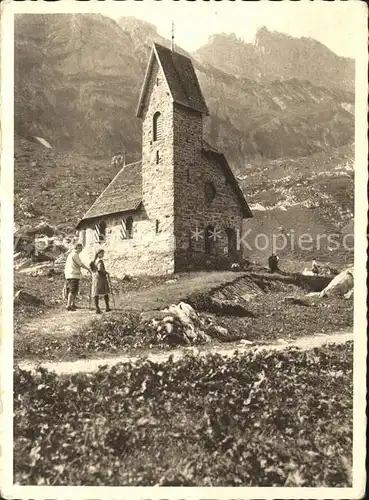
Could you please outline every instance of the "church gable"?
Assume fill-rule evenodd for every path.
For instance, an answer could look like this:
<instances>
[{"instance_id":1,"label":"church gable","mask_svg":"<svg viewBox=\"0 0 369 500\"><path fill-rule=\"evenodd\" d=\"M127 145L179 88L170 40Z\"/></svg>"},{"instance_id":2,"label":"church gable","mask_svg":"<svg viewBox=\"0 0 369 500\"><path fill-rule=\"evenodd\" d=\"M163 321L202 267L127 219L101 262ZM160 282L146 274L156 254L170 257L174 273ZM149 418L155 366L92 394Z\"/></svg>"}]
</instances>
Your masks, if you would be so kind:
<instances>
[{"instance_id":1,"label":"church gable","mask_svg":"<svg viewBox=\"0 0 369 500\"><path fill-rule=\"evenodd\" d=\"M225 156L205 141L203 141L203 147L202 151L204 156L214 164L218 165L222 171L227 181L231 187L236 197L241 208L242 213L244 218L249 218L253 217L253 216L242 190L241 189L237 180L234 175L232 170Z\"/></svg>"},{"instance_id":2,"label":"church gable","mask_svg":"<svg viewBox=\"0 0 369 500\"><path fill-rule=\"evenodd\" d=\"M146 72L137 110L137 116L141 118L144 104L149 90L149 84L152 74L154 63L158 64L168 87L172 102L189 108L207 115L209 114L191 59L183 55L166 48L158 44L154 44L150 57Z\"/></svg>"},{"instance_id":3,"label":"church gable","mask_svg":"<svg viewBox=\"0 0 369 500\"><path fill-rule=\"evenodd\" d=\"M145 77L144 91L141 92L140 103L141 118L145 119L145 114L148 109L154 107L162 107L165 100L165 108L171 106L171 98L168 86L158 61L154 58L151 65L149 64Z\"/></svg>"}]
</instances>

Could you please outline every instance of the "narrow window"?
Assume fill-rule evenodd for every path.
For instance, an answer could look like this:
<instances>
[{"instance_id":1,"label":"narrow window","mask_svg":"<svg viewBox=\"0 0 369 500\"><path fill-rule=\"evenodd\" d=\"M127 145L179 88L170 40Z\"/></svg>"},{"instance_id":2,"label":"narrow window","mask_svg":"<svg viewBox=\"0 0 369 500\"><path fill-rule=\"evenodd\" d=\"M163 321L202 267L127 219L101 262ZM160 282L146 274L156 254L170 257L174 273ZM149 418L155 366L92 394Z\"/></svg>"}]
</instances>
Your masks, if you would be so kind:
<instances>
[{"instance_id":1,"label":"narrow window","mask_svg":"<svg viewBox=\"0 0 369 500\"><path fill-rule=\"evenodd\" d=\"M156 219L156 234L157 234L159 233L160 225L159 221L160 220Z\"/></svg>"},{"instance_id":2,"label":"narrow window","mask_svg":"<svg viewBox=\"0 0 369 500\"><path fill-rule=\"evenodd\" d=\"M237 236L236 231L232 228L228 228L226 229L227 241L228 255L231 259L235 259L237 256Z\"/></svg>"},{"instance_id":3,"label":"narrow window","mask_svg":"<svg viewBox=\"0 0 369 500\"><path fill-rule=\"evenodd\" d=\"M190 182L190 169L187 169L187 182Z\"/></svg>"},{"instance_id":4,"label":"narrow window","mask_svg":"<svg viewBox=\"0 0 369 500\"><path fill-rule=\"evenodd\" d=\"M130 215L126 220L126 227L127 237L128 239L132 239L133 237L133 219Z\"/></svg>"},{"instance_id":5,"label":"narrow window","mask_svg":"<svg viewBox=\"0 0 369 500\"><path fill-rule=\"evenodd\" d=\"M207 203L211 203L214 199L216 195L216 190L214 184L211 182L206 182L204 188L205 194L205 198L207 202Z\"/></svg>"},{"instance_id":6,"label":"narrow window","mask_svg":"<svg viewBox=\"0 0 369 500\"><path fill-rule=\"evenodd\" d=\"M153 120L153 141L156 141L160 139L161 138L162 130L161 116L160 112L156 112L154 115Z\"/></svg>"},{"instance_id":7,"label":"narrow window","mask_svg":"<svg viewBox=\"0 0 369 500\"><path fill-rule=\"evenodd\" d=\"M156 151L156 164L159 164L160 160L160 156L159 151Z\"/></svg>"},{"instance_id":8,"label":"narrow window","mask_svg":"<svg viewBox=\"0 0 369 500\"><path fill-rule=\"evenodd\" d=\"M100 221L99 223L95 225L94 230L94 239L96 243L102 243L105 241L106 237L106 225L105 221Z\"/></svg>"},{"instance_id":9,"label":"narrow window","mask_svg":"<svg viewBox=\"0 0 369 500\"><path fill-rule=\"evenodd\" d=\"M156 81L156 85L159 86L159 78L157 78Z\"/></svg>"}]
</instances>

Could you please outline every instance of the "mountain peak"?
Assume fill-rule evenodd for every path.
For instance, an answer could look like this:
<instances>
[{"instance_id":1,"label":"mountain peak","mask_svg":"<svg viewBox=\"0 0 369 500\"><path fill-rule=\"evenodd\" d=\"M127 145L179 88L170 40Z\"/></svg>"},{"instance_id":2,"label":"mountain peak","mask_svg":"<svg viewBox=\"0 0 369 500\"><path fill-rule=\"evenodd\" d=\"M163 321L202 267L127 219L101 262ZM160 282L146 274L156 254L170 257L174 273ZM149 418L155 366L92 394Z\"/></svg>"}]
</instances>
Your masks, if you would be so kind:
<instances>
[{"instance_id":1,"label":"mountain peak","mask_svg":"<svg viewBox=\"0 0 369 500\"><path fill-rule=\"evenodd\" d=\"M119 17L117 20L118 25L126 32L133 33L137 36L141 32L146 34L150 34L152 36L158 36L157 27L153 24L147 21L142 20L134 17L126 16L128 17Z\"/></svg>"},{"instance_id":2,"label":"mountain peak","mask_svg":"<svg viewBox=\"0 0 369 500\"><path fill-rule=\"evenodd\" d=\"M260 78L265 81L296 79L310 82L314 85L339 88L352 91L354 87L354 60L340 57L323 44L315 39L294 37L288 34L270 30L265 26L261 26L257 31L252 43L246 43L234 34L217 34L212 36L207 43L197 51L196 55L202 62L206 62L219 69L235 76L260 81Z\"/></svg>"}]
</instances>

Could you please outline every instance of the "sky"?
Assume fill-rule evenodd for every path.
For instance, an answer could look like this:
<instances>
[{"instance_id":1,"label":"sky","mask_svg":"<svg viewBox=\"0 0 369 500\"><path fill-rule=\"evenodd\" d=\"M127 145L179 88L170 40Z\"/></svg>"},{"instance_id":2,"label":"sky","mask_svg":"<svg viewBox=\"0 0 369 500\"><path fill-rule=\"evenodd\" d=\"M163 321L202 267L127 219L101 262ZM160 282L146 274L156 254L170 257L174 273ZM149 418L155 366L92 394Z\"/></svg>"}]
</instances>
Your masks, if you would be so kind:
<instances>
[{"instance_id":1,"label":"sky","mask_svg":"<svg viewBox=\"0 0 369 500\"><path fill-rule=\"evenodd\" d=\"M215 33L234 33L246 42L251 42L259 27L265 26L271 31L279 31L297 37L311 37L319 41L339 55L354 58L363 39L358 36L360 29L366 29L366 7L364 3L356 0L330 2L319 0L310 0L274 2L266 0L251 2L223 0L223 2L198 0L194 2L186 0L163 0L159 1L151 0L137 1L130 0L123 2L117 2L114 11L107 11L110 17L131 16L145 20L157 26L159 34L169 39L171 35L171 24L173 19L175 26L175 42L189 52L195 50L207 42L209 36Z\"/></svg>"}]
</instances>

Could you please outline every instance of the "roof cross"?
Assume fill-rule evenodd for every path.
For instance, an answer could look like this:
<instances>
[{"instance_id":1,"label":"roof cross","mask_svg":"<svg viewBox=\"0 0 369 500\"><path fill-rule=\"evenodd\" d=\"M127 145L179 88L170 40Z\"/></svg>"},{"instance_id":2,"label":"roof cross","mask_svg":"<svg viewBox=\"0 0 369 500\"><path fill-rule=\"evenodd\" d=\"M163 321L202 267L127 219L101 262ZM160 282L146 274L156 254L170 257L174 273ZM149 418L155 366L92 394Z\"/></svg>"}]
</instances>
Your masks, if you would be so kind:
<instances>
[{"instance_id":1,"label":"roof cross","mask_svg":"<svg viewBox=\"0 0 369 500\"><path fill-rule=\"evenodd\" d=\"M174 24L174 19L172 22L172 28L171 43L171 50L174 51L174 33L175 29Z\"/></svg>"}]
</instances>

